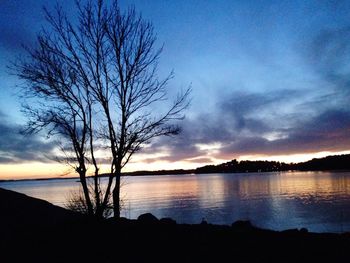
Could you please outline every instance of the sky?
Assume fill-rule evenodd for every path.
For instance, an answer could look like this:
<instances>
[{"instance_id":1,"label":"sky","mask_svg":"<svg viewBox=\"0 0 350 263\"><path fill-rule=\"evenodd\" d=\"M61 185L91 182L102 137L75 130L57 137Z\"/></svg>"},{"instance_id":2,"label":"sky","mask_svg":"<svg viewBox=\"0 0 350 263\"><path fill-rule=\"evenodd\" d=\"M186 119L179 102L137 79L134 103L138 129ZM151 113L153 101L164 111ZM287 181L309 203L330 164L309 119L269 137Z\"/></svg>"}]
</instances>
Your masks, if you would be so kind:
<instances>
[{"instance_id":1,"label":"sky","mask_svg":"<svg viewBox=\"0 0 350 263\"><path fill-rule=\"evenodd\" d=\"M208 164L217 164L231 159L270 160L296 162L333 154L350 153L350 59L350 1L260 1L152 0L120 0L120 6L124 9L131 5L154 25L158 46L165 45L159 64L159 77L165 76L174 69L175 76L168 86L170 98L180 91L192 86L192 103L181 123L182 133L175 137L155 139L133 158L126 171L186 168L193 168ZM58 176L65 173L67 168L52 161L52 157L57 153L57 145L52 141L46 140L43 134L21 136L20 131L27 122L21 111L21 102L19 88L23 83L7 69L11 62L25 54L22 45L35 45L36 34L45 24L42 7L53 8L55 1L33 0L0 0L0 179ZM75 12L74 1L63 0L59 2L74 21Z\"/></svg>"}]
</instances>

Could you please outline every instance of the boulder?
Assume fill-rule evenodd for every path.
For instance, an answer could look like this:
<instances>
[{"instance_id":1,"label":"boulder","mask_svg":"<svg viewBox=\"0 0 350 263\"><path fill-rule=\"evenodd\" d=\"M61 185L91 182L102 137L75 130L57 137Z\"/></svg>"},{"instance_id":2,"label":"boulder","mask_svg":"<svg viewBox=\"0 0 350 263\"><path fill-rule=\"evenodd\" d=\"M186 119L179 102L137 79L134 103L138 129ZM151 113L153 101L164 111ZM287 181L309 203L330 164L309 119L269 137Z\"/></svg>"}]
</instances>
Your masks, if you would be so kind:
<instances>
[{"instance_id":1,"label":"boulder","mask_svg":"<svg viewBox=\"0 0 350 263\"><path fill-rule=\"evenodd\" d=\"M206 225L209 223L204 219L206 218L202 218L202 220L200 224L202 225Z\"/></svg>"},{"instance_id":2,"label":"boulder","mask_svg":"<svg viewBox=\"0 0 350 263\"><path fill-rule=\"evenodd\" d=\"M176 225L177 223L176 221L171 218L163 218L161 220L160 218L160 222L163 224L170 225Z\"/></svg>"},{"instance_id":3,"label":"boulder","mask_svg":"<svg viewBox=\"0 0 350 263\"><path fill-rule=\"evenodd\" d=\"M308 229L306 228L301 228L299 231L302 233L308 233Z\"/></svg>"},{"instance_id":4,"label":"boulder","mask_svg":"<svg viewBox=\"0 0 350 263\"><path fill-rule=\"evenodd\" d=\"M230 226L235 230L238 231L250 231L255 229L255 228L251 223L249 220L239 220L235 222Z\"/></svg>"},{"instance_id":5,"label":"boulder","mask_svg":"<svg viewBox=\"0 0 350 263\"><path fill-rule=\"evenodd\" d=\"M292 229L288 229L281 231L281 233L290 234L298 234L299 232L300 231L296 228Z\"/></svg>"},{"instance_id":6,"label":"boulder","mask_svg":"<svg viewBox=\"0 0 350 263\"><path fill-rule=\"evenodd\" d=\"M146 214L142 214L136 219L139 221L145 223L154 223L159 221L153 214L149 213L144 213Z\"/></svg>"}]
</instances>

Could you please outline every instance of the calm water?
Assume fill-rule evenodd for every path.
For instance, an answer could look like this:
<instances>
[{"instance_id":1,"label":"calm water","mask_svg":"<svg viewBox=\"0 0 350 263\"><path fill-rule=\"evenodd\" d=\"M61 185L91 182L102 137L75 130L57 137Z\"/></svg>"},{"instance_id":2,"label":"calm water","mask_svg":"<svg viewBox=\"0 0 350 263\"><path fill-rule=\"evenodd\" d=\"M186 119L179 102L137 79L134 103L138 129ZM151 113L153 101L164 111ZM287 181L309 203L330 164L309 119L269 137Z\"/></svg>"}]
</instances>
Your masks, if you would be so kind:
<instances>
[{"instance_id":1,"label":"calm water","mask_svg":"<svg viewBox=\"0 0 350 263\"><path fill-rule=\"evenodd\" d=\"M122 215L130 218L134 218L143 213L150 212L159 217L171 217L181 223L199 223L203 218L211 223L220 224L230 224L238 219L251 220L256 226L277 230L305 227L314 232L339 232L350 231L350 172L282 172L277 173L223 174L151 176L133 177L123 178L122 194L124 206ZM31 196L47 200L57 205L63 206L70 193L79 187L79 183L74 179L65 180L31 181L0 183L1 187L24 193Z\"/></svg>"}]
</instances>

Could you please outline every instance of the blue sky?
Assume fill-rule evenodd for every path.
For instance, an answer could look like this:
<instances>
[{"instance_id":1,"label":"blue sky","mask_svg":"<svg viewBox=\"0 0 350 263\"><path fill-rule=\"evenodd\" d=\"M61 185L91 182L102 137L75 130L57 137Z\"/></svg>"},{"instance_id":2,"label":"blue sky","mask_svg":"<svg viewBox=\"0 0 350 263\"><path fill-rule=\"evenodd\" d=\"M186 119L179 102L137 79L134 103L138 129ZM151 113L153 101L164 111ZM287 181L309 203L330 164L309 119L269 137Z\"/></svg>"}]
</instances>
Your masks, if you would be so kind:
<instances>
[{"instance_id":1,"label":"blue sky","mask_svg":"<svg viewBox=\"0 0 350 263\"><path fill-rule=\"evenodd\" d=\"M151 169L155 167L165 168L183 165L194 166L238 158L263 159L284 156L284 160L294 161L293 156L307 154L316 155L322 152L336 153L350 150L350 106L349 68L350 42L350 1L184 1L146 0L130 1L124 0L119 3L124 8L133 4L144 18L152 22L158 37L158 45L164 44L164 50L161 57L159 75L164 76L174 69L175 77L169 85L170 98L178 91L192 85L192 106L186 113L187 118L182 122L183 133L176 138L161 138L144 150L137 160ZM4 164L34 161L45 162L42 157L35 157L35 151L40 151L40 147L49 153L53 147L37 136L24 139L13 132L26 122L20 111L20 101L15 86L21 83L5 69L16 56L23 56L22 44L35 44L35 34L44 25L42 5L52 8L54 1L32 0L25 1L13 0L1 0L0 5L0 121L0 162ZM72 1L58 1L67 11L74 18ZM26 152L15 146L27 144ZM4 142L14 142L9 145Z\"/></svg>"}]
</instances>

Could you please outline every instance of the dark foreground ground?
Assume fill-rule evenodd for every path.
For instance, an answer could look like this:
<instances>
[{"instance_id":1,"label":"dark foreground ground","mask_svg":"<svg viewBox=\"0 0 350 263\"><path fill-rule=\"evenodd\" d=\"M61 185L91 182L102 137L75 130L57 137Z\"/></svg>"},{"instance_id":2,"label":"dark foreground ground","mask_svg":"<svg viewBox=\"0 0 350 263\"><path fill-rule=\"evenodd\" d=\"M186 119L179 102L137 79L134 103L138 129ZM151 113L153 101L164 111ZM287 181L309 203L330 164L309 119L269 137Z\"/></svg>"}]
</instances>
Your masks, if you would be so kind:
<instances>
[{"instance_id":1,"label":"dark foreground ground","mask_svg":"<svg viewBox=\"0 0 350 263\"><path fill-rule=\"evenodd\" d=\"M158 220L149 214L143 215L137 220L130 220L124 219L99 222L85 218L41 200L0 188L0 262L100 262L320 262L350 262L350 234L318 234L295 230L289 230L281 232L264 230L253 227L247 222L237 222L230 226L221 226L206 224L190 225L178 224L170 219L164 219Z\"/></svg>"}]
</instances>

